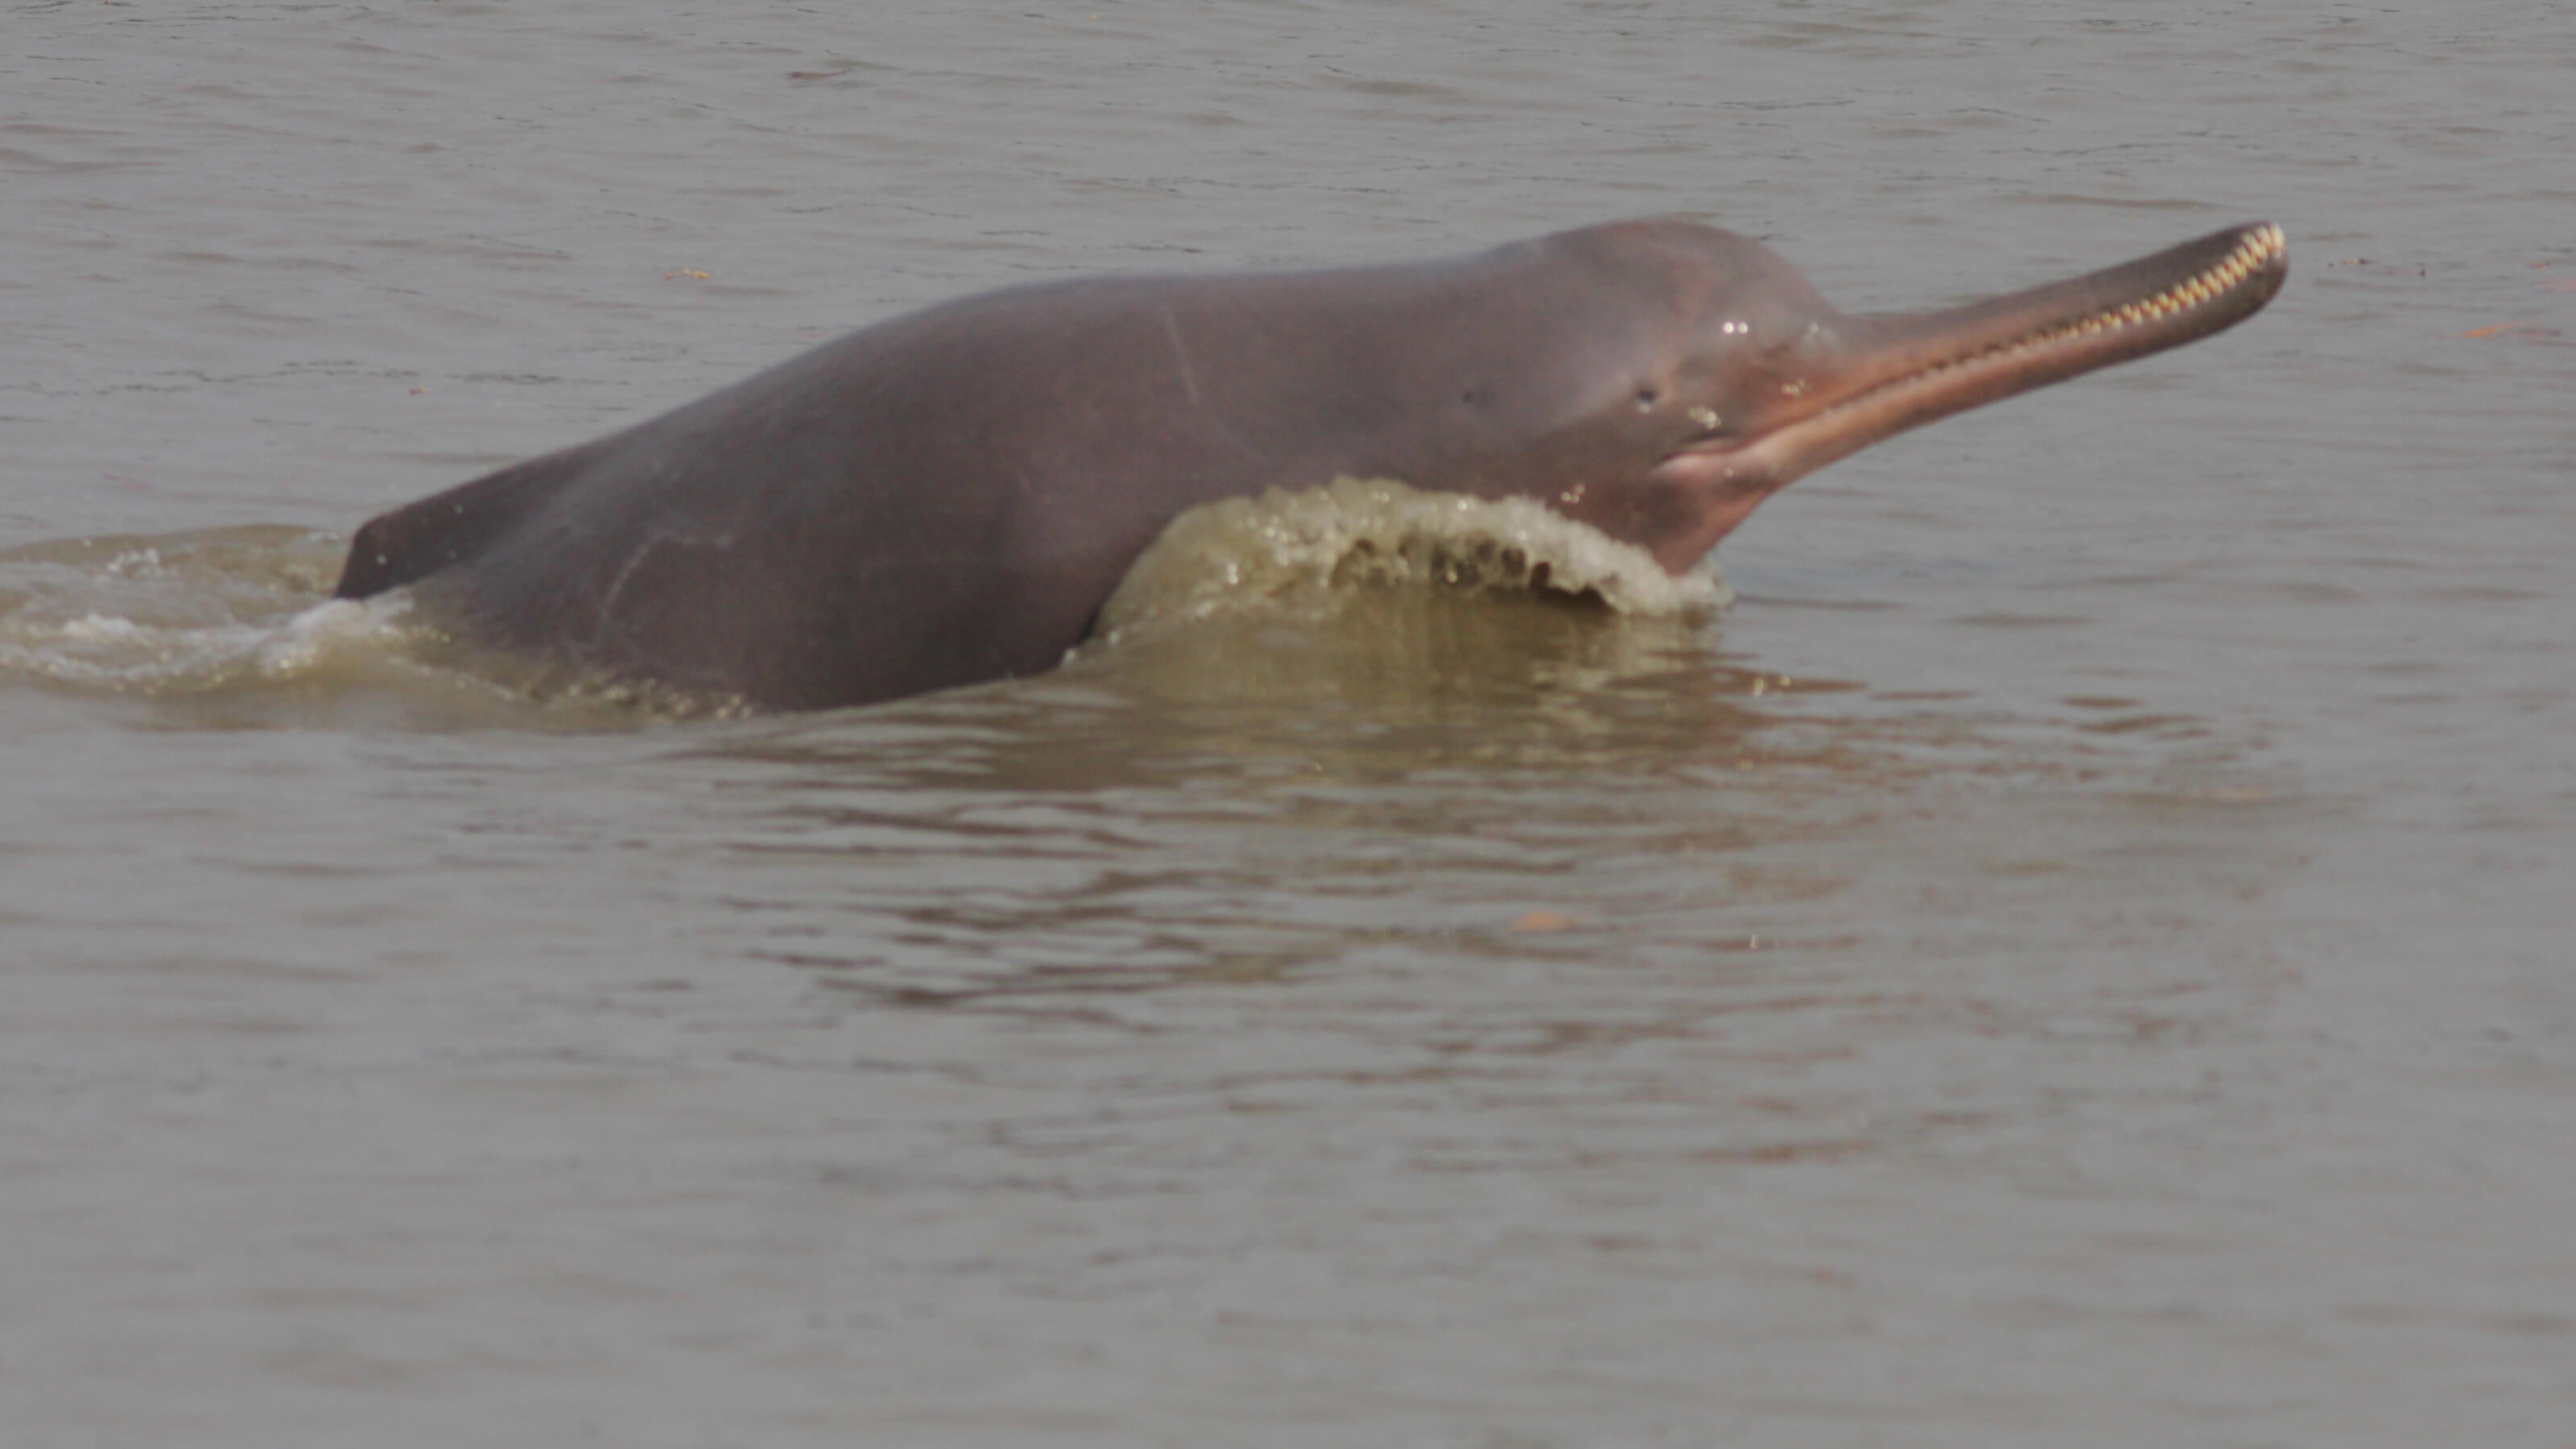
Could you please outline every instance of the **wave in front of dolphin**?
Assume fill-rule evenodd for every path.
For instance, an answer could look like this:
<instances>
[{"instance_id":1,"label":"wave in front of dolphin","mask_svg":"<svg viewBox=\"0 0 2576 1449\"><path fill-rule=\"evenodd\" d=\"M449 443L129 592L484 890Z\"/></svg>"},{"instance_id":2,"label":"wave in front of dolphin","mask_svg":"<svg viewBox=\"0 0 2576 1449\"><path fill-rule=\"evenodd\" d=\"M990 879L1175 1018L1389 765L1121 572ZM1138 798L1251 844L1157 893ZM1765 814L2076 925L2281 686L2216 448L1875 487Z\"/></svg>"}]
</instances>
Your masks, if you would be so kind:
<instances>
[{"instance_id":1,"label":"wave in front of dolphin","mask_svg":"<svg viewBox=\"0 0 2576 1449\"><path fill-rule=\"evenodd\" d=\"M1519 496L1495 500L1421 491L1394 480L1342 478L1320 489L1224 500L1194 508L1175 519L1130 570L1102 612L1098 631L1113 642L1122 632L1236 612L1279 608L1300 597L1321 598L1361 586L1437 587L1588 598L1624 615L1685 616L1713 613L1733 598L1712 561L1674 577L1644 552Z\"/></svg>"}]
</instances>

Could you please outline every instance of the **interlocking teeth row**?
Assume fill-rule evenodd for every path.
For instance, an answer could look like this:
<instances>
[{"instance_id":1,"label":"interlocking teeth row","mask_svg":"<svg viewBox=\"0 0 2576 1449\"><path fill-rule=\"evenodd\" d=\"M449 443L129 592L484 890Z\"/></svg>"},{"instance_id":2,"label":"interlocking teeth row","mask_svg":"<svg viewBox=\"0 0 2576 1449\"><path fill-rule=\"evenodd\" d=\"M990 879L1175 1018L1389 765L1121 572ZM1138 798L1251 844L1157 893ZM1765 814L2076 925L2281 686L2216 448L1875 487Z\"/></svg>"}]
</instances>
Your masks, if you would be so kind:
<instances>
[{"instance_id":1,"label":"interlocking teeth row","mask_svg":"<svg viewBox=\"0 0 2576 1449\"><path fill-rule=\"evenodd\" d=\"M2286 239L2279 226L2266 224L2253 230L2217 265L2150 298L2048 331L2029 340L2036 344L2075 336L2088 335L2161 319L2196 306L2204 305L2236 289L2249 275L2286 253Z\"/></svg>"},{"instance_id":2,"label":"interlocking teeth row","mask_svg":"<svg viewBox=\"0 0 2576 1449\"><path fill-rule=\"evenodd\" d=\"M2213 301L2231 292L2255 272L2286 255L2286 238L2279 226L2267 223L2254 228L2216 265L2150 298L2084 319L1988 345L1972 353L1947 358L1834 404L1826 413L1840 413L1894 389L1913 386L1931 378L2078 337L2094 335L2161 319Z\"/></svg>"}]
</instances>

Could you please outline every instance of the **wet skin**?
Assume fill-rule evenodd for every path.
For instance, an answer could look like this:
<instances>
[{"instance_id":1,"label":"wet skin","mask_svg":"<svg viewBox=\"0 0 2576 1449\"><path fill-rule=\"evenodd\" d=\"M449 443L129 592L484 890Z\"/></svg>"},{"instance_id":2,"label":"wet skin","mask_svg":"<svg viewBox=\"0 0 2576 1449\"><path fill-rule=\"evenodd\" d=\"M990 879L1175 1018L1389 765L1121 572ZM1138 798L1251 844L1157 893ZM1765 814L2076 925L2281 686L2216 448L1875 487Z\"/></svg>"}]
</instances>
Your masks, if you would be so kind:
<instances>
[{"instance_id":1,"label":"wet skin","mask_svg":"<svg viewBox=\"0 0 2576 1449\"><path fill-rule=\"evenodd\" d=\"M1224 497L1315 487L1347 474L1484 497L1528 496L1684 570L1774 491L1857 448L1951 413L2211 334L2261 309L2286 277L2286 247L2276 227L2243 226L2077 279L1936 313L1843 315L1760 243L1685 222L1650 219L1568 232L1456 259L1303 273L1103 278L1038 284L963 299L876 325L625 432L520 464L378 517L358 531L337 594L350 599L408 586L422 615L463 638L593 673L781 710L856 704L1050 668L1080 639L1133 560L1178 512Z\"/></svg>"}]
</instances>

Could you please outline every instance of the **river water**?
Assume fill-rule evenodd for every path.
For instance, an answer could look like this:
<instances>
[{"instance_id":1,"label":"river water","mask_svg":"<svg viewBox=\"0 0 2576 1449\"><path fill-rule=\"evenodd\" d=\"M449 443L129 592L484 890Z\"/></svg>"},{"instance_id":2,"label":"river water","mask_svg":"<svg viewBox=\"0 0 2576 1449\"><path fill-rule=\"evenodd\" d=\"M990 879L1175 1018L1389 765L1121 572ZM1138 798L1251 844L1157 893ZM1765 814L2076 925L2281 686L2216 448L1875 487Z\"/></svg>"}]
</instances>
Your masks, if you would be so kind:
<instances>
[{"instance_id":1,"label":"river water","mask_svg":"<svg viewBox=\"0 0 2576 1449\"><path fill-rule=\"evenodd\" d=\"M1063 7L64 3L0 10L0 1400L12 1445L1773 1445L2576 1445L2576 101L2576 14L2559 5L1599 4L1096 3ZM1953 420L1852 457L1774 500L1720 552L1737 603L1717 616L1591 611L1520 594L1373 586L1144 633L1046 677L838 715L690 721L524 698L311 622L351 528L384 507L673 406L856 325L959 293L1065 272L1326 264L1446 254L1613 216L1692 212L1771 241L1846 309L1933 306L2087 270L2254 217L2288 229L2293 277L2270 311L2223 337Z\"/></svg>"}]
</instances>

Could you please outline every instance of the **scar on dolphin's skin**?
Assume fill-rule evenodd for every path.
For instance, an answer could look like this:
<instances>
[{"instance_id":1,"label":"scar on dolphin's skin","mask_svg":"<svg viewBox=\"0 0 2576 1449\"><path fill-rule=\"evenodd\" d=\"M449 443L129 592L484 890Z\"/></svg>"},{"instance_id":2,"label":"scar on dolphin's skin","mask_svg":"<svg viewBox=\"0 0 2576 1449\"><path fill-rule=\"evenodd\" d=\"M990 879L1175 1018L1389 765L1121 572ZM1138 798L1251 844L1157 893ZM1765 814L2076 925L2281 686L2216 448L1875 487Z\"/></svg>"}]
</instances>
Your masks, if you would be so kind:
<instances>
[{"instance_id":1,"label":"scar on dolphin's skin","mask_svg":"<svg viewBox=\"0 0 2576 1449\"><path fill-rule=\"evenodd\" d=\"M1203 402L1192 370L1187 346L1180 332L1178 323L1168 305L1158 309L1171 341L1175 362L1187 396L1192 406L1201 406Z\"/></svg>"},{"instance_id":2,"label":"scar on dolphin's skin","mask_svg":"<svg viewBox=\"0 0 2576 1449\"><path fill-rule=\"evenodd\" d=\"M1041 283L966 298L878 324L623 432L513 466L370 521L355 536L337 594L351 599L409 587L417 612L468 640L587 670L778 710L850 705L1050 668L1082 638L1129 566L1172 518L1200 503L1374 476L1481 498L1528 497L1684 571L1781 487L1870 443L1962 410L2216 333L2261 309L2287 276L2287 243L2277 226L2251 223L2071 280L1932 313L1843 315L1770 249L1733 233L1671 219L1609 223L1443 260L1307 272L1112 277Z\"/></svg>"}]
</instances>

